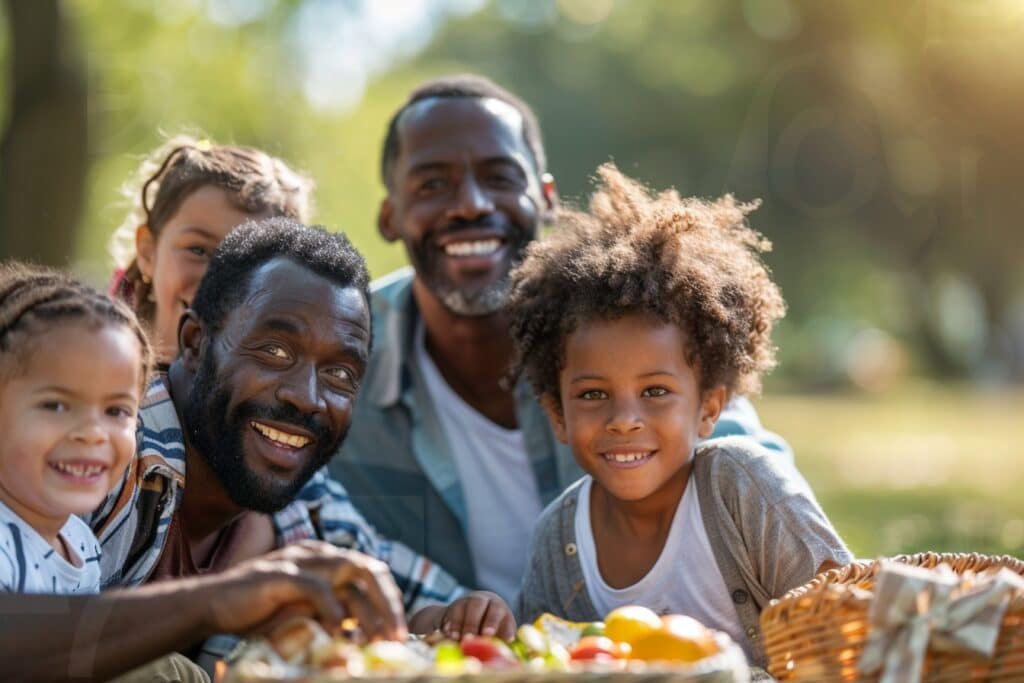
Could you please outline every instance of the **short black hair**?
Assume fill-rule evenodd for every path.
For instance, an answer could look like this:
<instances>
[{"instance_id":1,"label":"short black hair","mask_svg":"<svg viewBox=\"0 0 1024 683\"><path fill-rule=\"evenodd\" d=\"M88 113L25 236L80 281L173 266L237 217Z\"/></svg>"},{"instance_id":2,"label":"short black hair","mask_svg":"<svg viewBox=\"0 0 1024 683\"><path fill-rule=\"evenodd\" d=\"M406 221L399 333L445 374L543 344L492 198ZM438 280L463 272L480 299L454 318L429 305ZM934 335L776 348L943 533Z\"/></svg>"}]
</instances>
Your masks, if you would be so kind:
<instances>
[{"instance_id":1,"label":"short black hair","mask_svg":"<svg viewBox=\"0 0 1024 683\"><path fill-rule=\"evenodd\" d=\"M460 74L441 77L425 82L412 91L404 104L394 113L389 122L381 156L381 179L386 186L399 152L400 141L398 133L398 124L403 114L411 107L420 101L436 98L490 98L502 101L516 109L523 118L524 140L532 155L538 177L546 172L546 159L539 122L531 107L518 97L485 77L473 74Z\"/></svg>"},{"instance_id":2,"label":"short black hair","mask_svg":"<svg viewBox=\"0 0 1024 683\"><path fill-rule=\"evenodd\" d=\"M272 217L247 222L231 232L217 248L190 306L202 324L213 333L219 331L229 311L238 305L246 294L252 273L261 265L276 258L288 258L342 287L357 287L369 301L369 273L364 259L343 233L331 233L321 226L308 226L294 219L286 217Z\"/></svg>"}]
</instances>

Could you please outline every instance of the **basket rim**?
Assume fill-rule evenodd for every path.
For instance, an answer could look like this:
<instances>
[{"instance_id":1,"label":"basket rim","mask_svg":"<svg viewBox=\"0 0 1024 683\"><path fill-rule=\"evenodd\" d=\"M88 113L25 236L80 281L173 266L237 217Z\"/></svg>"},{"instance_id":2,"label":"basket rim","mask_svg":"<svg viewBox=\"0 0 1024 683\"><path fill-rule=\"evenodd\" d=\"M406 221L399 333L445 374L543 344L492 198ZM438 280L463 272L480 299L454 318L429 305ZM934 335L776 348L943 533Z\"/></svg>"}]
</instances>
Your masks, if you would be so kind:
<instances>
[{"instance_id":1,"label":"basket rim","mask_svg":"<svg viewBox=\"0 0 1024 683\"><path fill-rule=\"evenodd\" d=\"M884 560L925 568L934 568L944 563L959 575L967 571L981 571L1002 566L1024 577L1024 561L1009 555L992 556L979 553L941 553L929 551L911 554L904 554L888 557L880 557L874 560L856 560L846 565L830 569L817 575L807 583L789 591L779 598L772 600L762 613L762 623L773 618L797 601L858 584L876 578Z\"/></svg>"}]
</instances>

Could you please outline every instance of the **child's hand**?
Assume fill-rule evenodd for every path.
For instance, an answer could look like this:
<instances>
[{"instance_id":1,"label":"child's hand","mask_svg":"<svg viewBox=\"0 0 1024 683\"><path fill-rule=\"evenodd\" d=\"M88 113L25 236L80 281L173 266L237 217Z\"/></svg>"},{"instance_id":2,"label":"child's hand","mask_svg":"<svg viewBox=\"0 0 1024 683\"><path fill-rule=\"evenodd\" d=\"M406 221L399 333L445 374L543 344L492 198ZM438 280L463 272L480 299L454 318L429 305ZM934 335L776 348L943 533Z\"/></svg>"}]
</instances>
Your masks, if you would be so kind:
<instances>
[{"instance_id":1,"label":"child's hand","mask_svg":"<svg viewBox=\"0 0 1024 683\"><path fill-rule=\"evenodd\" d=\"M468 635L496 636L507 641L511 641L515 634L516 624L510 608L500 596L486 591L474 591L452 602L444 611L437 622L439 630L446 636L457 641Z\"/></svg>"}]
</instances>

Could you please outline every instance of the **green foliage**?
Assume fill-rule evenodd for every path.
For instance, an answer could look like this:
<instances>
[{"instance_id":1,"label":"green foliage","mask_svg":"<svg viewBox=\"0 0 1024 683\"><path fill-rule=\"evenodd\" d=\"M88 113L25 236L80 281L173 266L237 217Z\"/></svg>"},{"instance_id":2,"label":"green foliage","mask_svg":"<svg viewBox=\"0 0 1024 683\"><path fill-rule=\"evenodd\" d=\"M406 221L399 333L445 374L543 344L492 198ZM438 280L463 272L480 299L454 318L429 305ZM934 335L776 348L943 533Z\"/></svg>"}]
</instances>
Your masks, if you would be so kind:
<instances>
[{"instance_id":1,"label":"green foliage","mask_svg":"<svg viewBox=\"0 0 1024 683\"><path fill-rule=\"evenodd\" d=\"M214 138L264 147L316 176L320 223L349 232L378 276L404 262L402 251L378 238L373 221L382 190L377 178L379 148L387 118L412 86L427 76L465 70L492 76L534 104L544 127L551 165L567 202L585 202L589 176L599 163L613 157L624 170L652 184L708 197L730 191L743 199L764 198L751 222L776 244L769 261L791 308L780 333L782 375L817 384L845 384L849 339L863 329L883 329L926 372L973 372L987 367L1003 377L1024 372L1024 340L1012 338L1014 301L1024 297L1024 242L1015 235L1024 197L1015 187L1024 161L1024 130L1017 121L1024 106L1024 58L1018 47L1024 24L1019 3L997 0L980 6L955 0L883 4L802 0L635 2L544 0L529 3L495 0L481 11L447 23L430 45L376 79L354 111L319 111L306 101L302 89L304 45L295 17L314 0L266 0L266 11L233 27L210 21L211 0L78 0L66 3L91 74L92 168L77 258L97 280L107 272L106 237L123 217L117 187L132 174L139 156L178 130L198 128ZM964 343L936 313L958 305L979 308L957 318L977 328ZM969 294L944 302L942 284L953 278ZM345 7L362 12L372 5L357 2Z\"/></svg>"}]
</instances>

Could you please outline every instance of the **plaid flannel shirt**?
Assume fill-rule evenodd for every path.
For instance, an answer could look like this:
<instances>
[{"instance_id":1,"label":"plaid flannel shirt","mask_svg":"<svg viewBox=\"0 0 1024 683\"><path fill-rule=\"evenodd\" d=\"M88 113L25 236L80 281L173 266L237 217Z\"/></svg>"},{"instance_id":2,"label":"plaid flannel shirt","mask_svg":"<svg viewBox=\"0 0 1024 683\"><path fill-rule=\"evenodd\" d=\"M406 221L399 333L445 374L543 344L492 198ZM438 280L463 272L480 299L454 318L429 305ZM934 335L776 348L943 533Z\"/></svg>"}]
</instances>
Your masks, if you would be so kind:
<instances>
[{"instance_id":1,"label":"plaid flannel shirt","mask_svg":"<svg viewBox=\"0 0 1024 683\"><path fill-rule=\"evenodd\" d=\"M341 482L371 523L385 536L402 539L414 551L445 567L463 585L476 588L478 584L466 534L467 524L465 498L448 440L437 415L413 349L419 314L412 292L413 270L406 267L372 284L371 304L374 345L347 437L328 467L332 476ZM515 388L516 413L542 502L545 506L583 474L567 446L557 441L545 413L524 379ZM779 453L798 478L790 449L784 440L763 428L751 403L741 396L728 403L717 424L713 436L738 435L751 437L763 446ZM510 552L525 553L527 548L510 548Z\"/></svg>"},{"instance_id":2,"label":"plaid flannel shirt","mask_svg":"<svg viewBox=\"0 0 1024 683\"><path fill-rule=\"evenodd\" d=\"M121 483L89 521L101 543L102 551L101 567L104 587L136 585L146 582L156 566L163 551L172 517L180 505L186 480L184 440L181 425L167 388L166 375L157 375L150 385L140 409L137 431L137 452ZM465 591L447 572L401 543L387 540L379 536L352 504L344 488L321 470L302 488L293 502L273 516L278 546L305 539L318 539L366 553L387 563L403 595L405 608L410 614L423 606L451 601Z\"/></svg>"}]
</instances>

